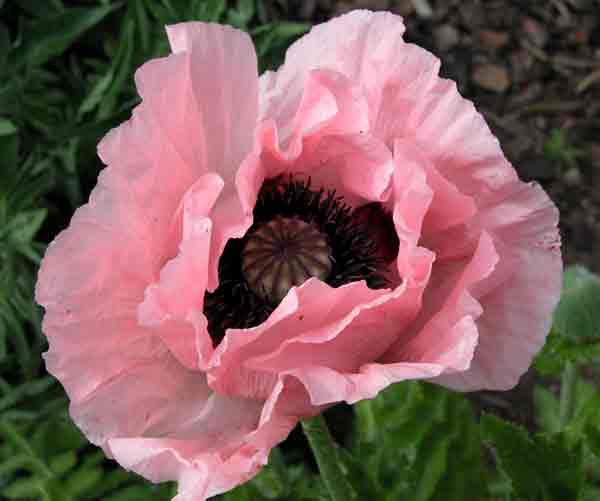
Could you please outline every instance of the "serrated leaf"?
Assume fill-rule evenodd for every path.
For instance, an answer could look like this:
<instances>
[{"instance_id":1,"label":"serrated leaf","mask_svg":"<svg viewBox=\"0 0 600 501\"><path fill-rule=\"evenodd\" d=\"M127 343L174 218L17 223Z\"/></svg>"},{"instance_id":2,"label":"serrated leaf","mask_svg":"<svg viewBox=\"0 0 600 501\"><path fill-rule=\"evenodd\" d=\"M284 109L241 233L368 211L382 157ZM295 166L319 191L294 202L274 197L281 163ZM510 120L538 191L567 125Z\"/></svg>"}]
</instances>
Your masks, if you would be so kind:
<instances>
[{"instance_id":1,"label":"serrated leaf","mask_svg":"<svg viewBox=\"0 0 600 501\"><path fill-rule=\"evenodd\" d=\"M491 415L484 415L481 421L483 438L493 446L500 467L511 481L517 499L536 501L563 501L567 499L577 499L583 487L584 476L583 465L583 451L581 443L573 444L563 432L552 435L538 435L531 438L525 429Z\"/></svg>"},{"instance_id":2,"label":"serrated leaf","mask_svg":"<svg viewBox=\"0 0 600 501\"><path fill-rule=\"evenodd\" d=\"M364 471L351 476L357 483L368 482L368 477L374 475L376 479L362 494L361 500L368 497L369 489L374 497L392 501L403 499L430 501L462 501L466 499L483 499L485 474L483 464L480 435L470 403L463 397L432 385L412 382L393 385L371 402L363 402L361 406L370 405L373 416L365 416L365 409L359 409L356 422L358 435L370 437L359 440L353 450L357 463L363 466ZM475 492L481 493L483 497L473 497ZM372 448L364 445L369 443L373 443Z\"/></svg>"},{"instance_id":3,"label":"serrated leaf","mask_svg":"<svg viewBox=\"0 0 600 501\"><path fill-rule=\"evenodd\" d=\"M560 301L555 311L553 329L561 335L573 338L587 338L600 337L600 278L581 266L572 266L565 271L563 289Z\"/></svg>"},{"instance_id":4,"label":"serrated leaf","mask_svg":"<svg viewBox=\"0 0 600 501\"><path fill-rule=\"evenodd\" d=\"M600 337L574 339L562 336L552 331L548 337L542 350L536 357L534 361L534 367L543 375L547 376L560 374L568 363L582 364L585 363L593 363L596 359L600 359Z\"/></svg>"},{"instance_id":5,"label":"serrated leaf","mask_svg":"<svg viewBox=\"0 0 600 501\"><path fill-rule=\"evenodd\" d=\"M447 455L447 465L444 477L439 483L432 499L436 501L462 501L469 498L474 500L486 498L486 483L487 477L482 455L482 445L480 431L470 403L462 396L451 394L446 405L448 409L446 422L447 436L452 437Z\"/></svg>"}]
</instances>

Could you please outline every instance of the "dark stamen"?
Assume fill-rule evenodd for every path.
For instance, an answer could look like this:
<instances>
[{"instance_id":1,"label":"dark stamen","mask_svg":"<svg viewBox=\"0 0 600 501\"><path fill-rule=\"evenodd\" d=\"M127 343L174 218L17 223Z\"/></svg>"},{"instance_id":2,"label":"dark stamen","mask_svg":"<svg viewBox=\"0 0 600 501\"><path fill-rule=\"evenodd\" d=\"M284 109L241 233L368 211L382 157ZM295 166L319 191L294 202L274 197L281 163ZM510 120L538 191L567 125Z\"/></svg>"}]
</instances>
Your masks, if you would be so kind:
<instances>
[{"instance_id":1,"label":"dark stamen","mask_svg":"<svg viewBox=\"0 0 600 501\"><path fill-rule=\"evenodd\" d=\"M392 224L390 232L387 226L382 231L379 225L372 225L375 217L386 213L374 213L374 207L369 208L368 218L363 207L354 211L333 191L311 191L309 181L296 181L282 176L265 182L259 193L253 214L254 223L243 239L231 239L227 244L219 262L219 287L212 293L206 293L204 311L208 321L208 329L216 346L229 328L249 328L260 324L266 319L292 286L301 284L313 275L335 287L355 281L363 280L373 289L386 287L387 283L384 277L390 252L384 246L389 245L397 251L397 238ZM377 228L375 235L371 234L372 227Z\"/></svg>"}]
</instances>

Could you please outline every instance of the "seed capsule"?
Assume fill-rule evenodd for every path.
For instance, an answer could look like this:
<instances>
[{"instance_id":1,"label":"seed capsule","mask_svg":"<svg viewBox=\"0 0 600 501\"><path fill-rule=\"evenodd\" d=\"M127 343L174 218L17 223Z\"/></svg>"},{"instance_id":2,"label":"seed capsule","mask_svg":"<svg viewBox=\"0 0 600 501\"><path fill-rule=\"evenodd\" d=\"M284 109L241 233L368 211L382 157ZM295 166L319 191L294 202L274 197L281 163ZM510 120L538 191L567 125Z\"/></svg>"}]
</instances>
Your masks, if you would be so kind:
<instances>
[{"instance_id":1,"label":"seed capsule","mask_svg":"<svg viewBox=\"0 0 600 501\"><path fill-rule=\"evenodd\" d=\"M326 236L313 225L298 218L286 218L278 216L272 220L262 224L247 236L242 255L242 271L245 279L252 291L270 303L277 304L283 299L291 287L300 285L312 276L325 281L332 270L331 251Z\"/></svg>"}]
</instances>

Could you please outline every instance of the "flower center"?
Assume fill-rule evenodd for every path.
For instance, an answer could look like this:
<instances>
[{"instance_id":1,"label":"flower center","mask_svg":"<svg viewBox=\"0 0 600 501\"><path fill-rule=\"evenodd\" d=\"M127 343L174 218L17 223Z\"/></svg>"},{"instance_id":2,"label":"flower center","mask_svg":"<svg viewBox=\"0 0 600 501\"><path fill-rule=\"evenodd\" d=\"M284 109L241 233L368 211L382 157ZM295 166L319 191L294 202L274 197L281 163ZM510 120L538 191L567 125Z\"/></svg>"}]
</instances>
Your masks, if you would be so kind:
<instances>
[{"instance_id":1,"label":"flower center","mask_svg":"<svg viewBox=\"0 0 600 501\"><path fill-rule=\"evenodd\" d=\"M229 328L241 329L254 327L265 321L285 296L291 287L300 285L311 277L316 277L334 287L357 281L364 280L371 289L387 287L386 274L389 260L381 241L390 240L394 256L398 254L397 239L392 223L391 232L385 229L378 231L382 221L390 217L383 210L373 212L373 208L352 210L335 191L311 190L310 181L298 181L281 176L265 181L259 192L253 214L254 223L242 239L229 239L219 261L219 285L215 291L204 294L204 313L208 322L208 330L215 345L219 344Z\"/></svg>"},{"instance_id":2,"label":"flower center","mask_svg":"<svg viewBox=\"0 0 600 501\"><path fill-rule=\"evenodd\" d=\"M251 290L266 301L276 304L283 299L291 287L300 285L312 276L323 280L327 279L332 270L331 249L327 242L327 237L312 223L308 223L296 217L289 218L278 216L271 221L261 224L248 236L242 254L242 272Z\"/></svg>"}]
</instances>

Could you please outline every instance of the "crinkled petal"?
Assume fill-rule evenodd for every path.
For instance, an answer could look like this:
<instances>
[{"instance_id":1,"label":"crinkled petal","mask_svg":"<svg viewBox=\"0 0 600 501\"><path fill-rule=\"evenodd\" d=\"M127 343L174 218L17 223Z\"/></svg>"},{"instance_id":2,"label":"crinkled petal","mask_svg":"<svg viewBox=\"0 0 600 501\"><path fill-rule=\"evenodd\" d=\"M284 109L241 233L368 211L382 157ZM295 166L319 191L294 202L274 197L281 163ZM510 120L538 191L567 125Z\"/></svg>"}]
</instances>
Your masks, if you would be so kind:
<instances>
[{"instance_id":1,"label":"crinkled petal","mask_svg":"<svg viewBox=\"0 0 600 501\"><path fill-rule=\"evenodd\" d=\"M274 177L282 173L310 176L315 185L335 189L347 202L355 205L369 201L380 201L386 198L393 167L390 151L383 143L368 133L367 102L362 90L341 73L317 70L308 73L300 104L290 122L279 123L271 118L263 124L259 130L257 149L261 152L262 176Z\"/></svg>"},{"instance_id":2,"label":"crinkled petal","mask_svg":"<svg viewBox=\"0 0 600 501\"><path fill-rule=\"evenodd\" d=\"M195 22L166 27L172 49L177 54L189 54L193 63L189 69L194 102L200 113L208 169L217 172L225 182L223 192L211 215L214 225L208 287L214 291L218 282L217 266L219 257L229 239L242 236L251 224L251 215L246 212L237 192L235 182L236 173L246 157L252 150L258 110L258 79L256 54L250 37L245 33L227 26Z\"/></svg>"},{"instance_id":3,"label":"crinkled petal","mask_svg":"<svg viewBox=\"0 0 600 501\"><path fill-rule=\"evenodd\" d=\"M166 27L173 54L188 54L190 58L189 74L191 95L187 102L188 107L196 108L200 122L195 126L200 128L201 133L191 139L192 143L202 142L205 150L207 168L218 173L224 179L226 187L234 183L235 173L245 156L251 151L257 117L258 101L258 75L256 54L250 37L244 32L222 25L191 22ZM175 115L171 109L165 118Z\"/></svg>"},{"instance_id":4,"label":"crinkled petal","mask_svg":"<svg viewBox=\"0 0 600 501\"><path fill-rule=\"evenodd\" d=\"M384 12L375 13L363 10L357 10L314 27L309 33L296 42L288 49L284 63L276 73L267 72L260 77L260 119L274 119L279 127L283 127L292 120L300 103L309 73L313 69L333 70L346 76L350 81L362 83L367 93L367 98L371 101L369 81L373 78L373 65L376 60L386 64L397 56L404 31L404 26L400 17ZM284 144L287 138L281 137ZM370 105L369 110L375 109Z\"/></svg>"},{"instance_id":5,"label":"crinkled petal","mask_svg":"<svg viewBox=\"0 0 600 501\"><path fill-rule=\"evenodd\" d=\"M498 258L494 270L471 290L472 297L481 305L482 314L476 318L479 340L471 368L462 374L445 375L434 380L460 390L507 389L516 383L542 345L549 328L551 312L559 297L561 270L556 209L541 189L528 186L518 180L516 172L505 158L497 140L471 102L461 97L454 82L439 78L439 59L415 45L403 44L396 59L376 74L378 82L372 95L379 96L370 103L378 103L373 133L387 144L408 145L420 155L434 196L423 223L420 244L436 253L436 262L428 289L438 289L438 294L426 294L421 319L433 314L431 298L439 295L439 282L444 278L449 285L460 269L466 265L484 233L490 238Z\"/></svg>"},{"instance_id":6,"label":"crinkled petal","mask_svg":"<svg viewBox=\"0 0 600 501\"><path fill-rule=\"evenodd\" d=\"M450 334L446 342L446 337L466 316L476 320L484 310L473 296L472 290L493 272L499 259L490 236L483 233L475 252L471 258L460 263L454 263L443 268L434 266L431 279L425 292L422 308L418 317L383 357L383 361L391 363L418 360L430 350L451 351L452 346L446 346L447 342L457 342L457 337Z\"/></svg>"},{"instance_id":7,"label":"crinkled petal","mask_svg":"<svg viewBox=\"0 0 600 501\"><path fill-rule=\"evenodd\" d=\"M161 337L181 362L187 367L193 369L203 366L212 351L212 342L207 330L207 322L203 314L204 295L207 285L210 254L212 222L208 216L223 187L223 181L218 175L211 173L203 176L191 187L184 197L181 209L181 241L178 255L166 263L161 271L159 280L150 284L145 291L145 298L138 308L138 320L140 325L152 328L154 333Z\"/></svg>"},{"instance_id":8,"label":"crinkled petal","mask_svg":"<svg viewBox=\"0 0 600 501\"><path fill-rule=\"evenodd\" d=\"M244 158L251 152L256 124L258 100L258 78L255 52L248 34L226 26L201 23L187 23L168 27L168 33L174 53L168 57L150 61L136 72L136 84L143 101L134 111L132 119L109 133L99 145L99 154L105 163L125 170L130 178L138 181L133 185L140 203L154 221L157 235L168 235L172 216L184 194L199 176L207 172L217 172L225 182L221 196L213 211L214 232L209 285L211 290L216 287L218 258L228 238L242 234L252 221L244 212L235 189L235 175ZM172 242L166 237L164 244L173 251Z\"/></svg>"},{"instance_id":9,"label":"crinkled petal","mask_svg":"<svg viewBox=\"0 0 600 501\"><path fill-rule=\"evenodd\" d=\"M222 393L243 395L256 398L265 398L272 390L277 380L277 370L260 370L260 358L275 353L279 353L289 342L320 343L319 349L314 351L315 357L324 352L322 344L335 338L356 314L355 308L364 303L370 303L387 294L387 290L370 290L363 282L358 282L335 289L317 279L312 278L299 287L291 290L269 318L259 326L249 329L230 329L216 350L213 359L213 367L209 372L209 382L214 389ZM338 357L338 363L351 363L350 358ZM297 353L288 361L294 365ZM253 359L257 359L257 368L252 363ZM386 342L382 339L376 342ZM372 345L378 344L373 340Z\"/></svg>"},{"instance_id":10,"label":"crinkled petal","mask_svg":"<svg viewBox=\"0 0 600 501\"><path fill-rule=\"evenodd\" d=\"M123 466L134 471L155 482L171 480L178 480L180 484L176 500L199 501L226 491L254 476L267 461L270 449L285 438L297 422L297 417L279 414L276 402L266 414L260 401L219 395L212 392L193 415L186 414L188 421L182 422L166 436L121 438L113 438L108 441L108 452Z\"/></svg>"},{"instance_id":11,"label":"crinkled petal","mask_svg":"<svg viewBox=\"0 0 600 501\"><path fill-rule=\"evenodd\" d=\"M362 366L380 358L416 317L421 305L421 296L428 281L435 255L417 245L422 222L432 199L432 194L426 183L426 176L418 163L399 156L396 161L394 199L394 216L400 242L398 265L401 282L394 290L370 290L362 281L334 289L317 280L310 280L298 288L293 288L267 321L252 329L230 330L215 352L209 376L210 387L225 393L259 396L271 392L278 379L278 374L291 374L304 383L308 380L303 376L314 368L332 370L344 375L358 373ZM313 400L315 406L351 398L343 392L336 396L333 389L327 402L321 399ZM356 388L356 395L364 390Z\"/></svg>"},{"instance_id":12,"label":"crinkled petal","mask_svg":"<svg viewBox=\"0 0 600 501\"><path fill-rule=\"evenodd\" d=\"M351 404L361 400L374 398L379 392L391 384L407 380L429 379L444 374L464 371L469 367L478 339L478 330L471 316L465 316L449 330L445 332L445 343L433 344L426 353L422 353L412 361L393 363L370 363L362 365L357 371L351 372L338 371L325 366L308 366L288 372L300 380L309 394L312 405L317 406L339 401L345 401Z\"/></svg>"},{"instance_id":13,"label":"crinkled petal","mask_svg":"<svg viewBox=\"0 0 600 501\"><path fill-rule=\"evenodd\" d=\"M477 322L480 333L480 341L471 367L466 373L442 377L438 382L458 390L469 391L485 388L503 390L513 387L529 366L533 357L541 348L550 329L553 310L559 300L562 281L562 264L557 226L558 210L539 186L515 182L498 193L498 199L489 207L481 210L462 239L469 241L469 234L475 234L483 228L492 236L499 258L495 271L474 289L474 295L483 307L483 313Z\"/></svg>"}]
</instances>

